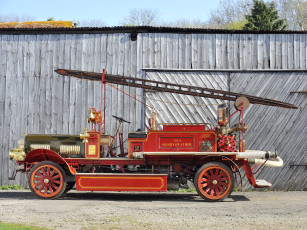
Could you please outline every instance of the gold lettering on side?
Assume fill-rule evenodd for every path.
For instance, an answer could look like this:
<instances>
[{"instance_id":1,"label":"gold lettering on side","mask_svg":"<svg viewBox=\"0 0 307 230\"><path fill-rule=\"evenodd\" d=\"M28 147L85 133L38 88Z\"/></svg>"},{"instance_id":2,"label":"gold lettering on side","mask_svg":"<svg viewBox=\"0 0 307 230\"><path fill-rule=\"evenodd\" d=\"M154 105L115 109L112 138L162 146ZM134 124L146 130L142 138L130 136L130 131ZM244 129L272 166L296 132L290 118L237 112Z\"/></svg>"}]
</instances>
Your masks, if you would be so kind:
<instances>
[{"instance_id":1,"label":"gold lettering on side","mask_svg":"<svg viewBox=\"0 0 307 230\"><path fill-rule=\"evenodd\" d=\"M162 143L161 146L164 147L192 147L192 143Z\"/></svg>"},{"instance_id":2,"label":"gold lettering on side","mask_svg":"<svg viewBox=\"0 0 307 230\"><path fill-rule=\"evenodd\" d=\"M96 153L96 145L88 145L88 155L95 155Z\"/></svg>"}]
</instances>

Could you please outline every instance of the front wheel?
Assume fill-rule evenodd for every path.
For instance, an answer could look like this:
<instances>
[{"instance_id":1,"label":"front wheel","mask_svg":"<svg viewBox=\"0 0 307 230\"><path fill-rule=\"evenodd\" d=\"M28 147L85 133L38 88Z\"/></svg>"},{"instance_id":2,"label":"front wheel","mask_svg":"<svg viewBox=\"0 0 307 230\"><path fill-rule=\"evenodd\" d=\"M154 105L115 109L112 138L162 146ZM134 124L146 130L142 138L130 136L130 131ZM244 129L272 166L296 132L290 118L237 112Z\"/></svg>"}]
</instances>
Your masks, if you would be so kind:
<instances>
[{"instance_id":1,"label":"front wheel","mask_svg":"<svg viewBox=\"0 0 307 230\"><path fill-rule=\"evenodd\" d=\"M199 168L195 176L194 183L196 189L198 193L204 200L209 201L221 201L227 198L232 191L234 186L234 180L232 171L226 165L219 162L212 162L206 164Z\"/></svg>"},{"instance_id":2,"label":"front wheel","mask_svg":"<svg viewBox=\"0 0 307 230\"><path fill-rule=\"evenodd\" d=\"M33 166L29 173L28 180L29 185L31 190L33 194L40 198L50 199L54 199L59 197L63 194L66 189L66 175L62 167L54 162L48 161L43 161Z\"/></svg>"}]
</instances>

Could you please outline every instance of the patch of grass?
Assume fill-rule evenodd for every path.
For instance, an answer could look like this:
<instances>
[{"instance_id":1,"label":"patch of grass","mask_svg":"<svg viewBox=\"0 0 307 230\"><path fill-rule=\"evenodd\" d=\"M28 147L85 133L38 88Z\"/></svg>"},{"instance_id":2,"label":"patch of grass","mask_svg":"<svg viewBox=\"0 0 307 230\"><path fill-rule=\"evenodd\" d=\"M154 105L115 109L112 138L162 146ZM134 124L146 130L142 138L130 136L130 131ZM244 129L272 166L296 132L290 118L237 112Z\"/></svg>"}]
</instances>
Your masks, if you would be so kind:
<instances>
[{"instance_id":1,"label":"patch of grass","mask_svg":"<svg viewBox=\"0 0 307 230\"><path fill-rule=\"evenodd\" d=\"M183 193L196 192L196 189L195 188L191 188L185 189L181 188L178 190L168 190L168 192Z\"/></svg>"},{"instance_id":2,"label":"patch of grass","mask_svg":"<svg viewBox=\"0 0 307 230\"><path fill-rule=\"evenodd\" d=\"M238 187L234 187L233 190L233 192L238 192L239 191Z\"/></svg>"},{"instance_id":3,"label":"patch of grass","mask_svg":"<svg viewBox=\"0 0 307 230\"><path fill-rule=\"evenodd\" d=\"M0 190L21 190L26 189L21 185L2 185L1 187L0 185Z\"/></svg>"},{"instance_id":4,"label":"patch of grass","mask_svg":"<svg viewBox=\"0 0 307 230\"><path fill-rule=\"evenodd\" d=\"M6 223L0 222L0 229L3 230L47 230L47 228L43 228L37 227L26 225L20 224L16 224Z\"/></svg>"},{"instance_id":5,"label":"patch of grass","mask_svg":"<svg viewBox=\"0 0 307 230\"><path fill-rule=\"evenodd\" d=\"M180 189L177 191L182 192L196 192L196 189L194 188L189 188L187 189Z\"/></svg>"}]
</instances>

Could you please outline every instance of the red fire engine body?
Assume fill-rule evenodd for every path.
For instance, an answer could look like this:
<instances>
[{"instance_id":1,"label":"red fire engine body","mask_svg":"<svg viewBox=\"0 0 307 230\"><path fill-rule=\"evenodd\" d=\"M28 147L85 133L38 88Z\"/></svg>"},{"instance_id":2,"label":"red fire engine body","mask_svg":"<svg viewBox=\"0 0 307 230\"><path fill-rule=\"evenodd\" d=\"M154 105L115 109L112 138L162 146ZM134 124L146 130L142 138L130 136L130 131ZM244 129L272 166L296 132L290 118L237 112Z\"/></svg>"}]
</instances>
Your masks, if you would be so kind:
<instances>
[{"instance_id":1,"label":"red fire engine body","mask_svg":"<svg viewBox=\"0 0 307 230\"><path fill-rule=\"evenodd\" d=\"M274 152L264 151L245 151L244 134L247 128L243 118L243 111L248 105L248 99L237 95L235 104L240 114L239 122L231 128L228 125L228 108L224 105L218 106L218 125L214 127L207 123L185 124L156 124L156 112L154 111L148 130L128 133L128 152L124 152L123 137L119 127L127 121L119 117L114 117L118 122L118 126L114 136L104 134L101 127L104 123L101 113L92 108L89 109L88 121L90 125L90 131L85 130L79 135L56 135L32 134L26 136L24 142L10 152L11 159L16 161L19 166L18 170L28 174L28 180L30 188L33 194L41 198L57 198L75 186L77 191L165 191L186 186L188 181L193 182L198 194L207 201L219 201L228 197L235 185L234 175L239 174L242 183L240 168L244 170L249 181L254 187L268 187L272 185L264 180L255 180L250 163L262 166L281 167L283 162ZM113 146L117 138L119 139L120 147L120 153L116 152ZM81 72L82 77L87 76L93 77L92 73ZM57 70L59 74L70 75L64 70ZM251 97L251 101L256 104L255 97ZM296 107L284 102L285 106ZM112 81L103 79L103 83ZM265 103L265 99L261 98L261 103ZM142 82L142 88L146 85ZM130 84L136 81L132 80ZM188 94L185 90L184 94Z\"/></svg>"}]
</instances>

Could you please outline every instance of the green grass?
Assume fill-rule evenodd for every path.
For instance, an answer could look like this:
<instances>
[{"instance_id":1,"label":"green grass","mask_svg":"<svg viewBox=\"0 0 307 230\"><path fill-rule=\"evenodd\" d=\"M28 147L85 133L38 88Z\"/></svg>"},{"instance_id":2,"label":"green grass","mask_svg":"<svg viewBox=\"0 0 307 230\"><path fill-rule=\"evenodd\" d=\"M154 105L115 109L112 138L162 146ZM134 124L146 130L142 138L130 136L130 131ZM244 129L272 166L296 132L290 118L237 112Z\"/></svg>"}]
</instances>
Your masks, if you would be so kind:
<instances>
[{"instance_id":1,"label":"green grass","mask_svg":"<svg viewBox=\"0 0 307 230\"><path fill-rule=\"evenodd\" d=\"M181 189L181 188L177 191L180 192L196 192L196 189L195 188Z\"/></svg>"},{"instance_id":2,"label":"green grass","mask_svg":"<svg viewBox=\"0 0 307 230\"><path fill-rule=\"evenodd\" d=\"M21 190L26 189L21 185L2 185L1 187L0 185L0 190Z\"/></svg>"},{"instance_id":3,"label":"green grass","mask_svg":"<svg viewBox=\"0 0 307 230\"><path fill-rule=\"evenodd\" d=\"M196 189L195 188L191 188L185 189L181 188L178 190L168 190L168 192L183 193L196 192Z\"/></svg>"},{"instance_id":4,"label":"green grass","mask_svg":"<svg viewBox=\"0 0 307 230\"><path fill-rule=\"evenodd\" d=\"M0 229L3 230L47 230L47 228L36 227L27 225L20 224L16 224L6 223L0 222Z\"/></svg>"}]
</instances>

